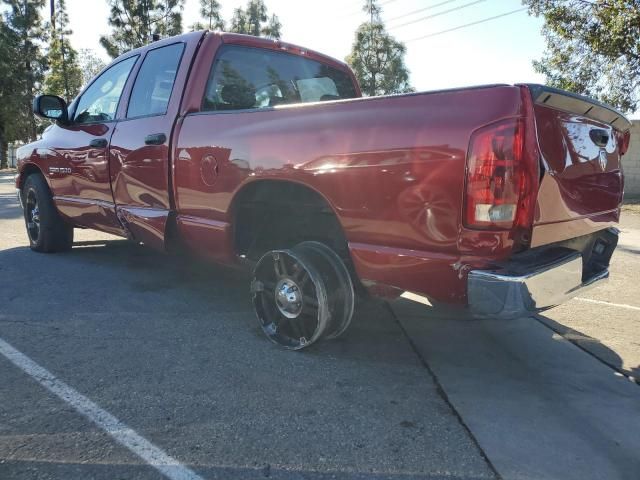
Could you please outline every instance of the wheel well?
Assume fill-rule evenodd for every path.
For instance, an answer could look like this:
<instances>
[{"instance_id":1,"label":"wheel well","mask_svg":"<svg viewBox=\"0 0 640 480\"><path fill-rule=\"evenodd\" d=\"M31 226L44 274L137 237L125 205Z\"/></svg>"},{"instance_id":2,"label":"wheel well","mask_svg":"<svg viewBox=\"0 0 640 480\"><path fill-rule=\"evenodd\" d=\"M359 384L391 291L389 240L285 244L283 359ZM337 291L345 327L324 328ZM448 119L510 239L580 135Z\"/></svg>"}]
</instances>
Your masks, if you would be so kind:
<instances>
[{"instance_id":1,"label":"wheel well","mask_svg":"<svg viewBox=\"0 0 640 480\"><path fill-rule=\"evenodd\" d=\"M42 172L36 165L32 164L27 164L20 173L19 184L19 189L23 190L25 183L27 177L33 174L38 174L44 176ZM47 188L48 184L45 177L45 183L47 183Z\"/></svg>"},{"instance_id":2,"label":"wheel well","mask_svg":"<svg viewBox=\"0 0 640 480\"><path fill-rule=\"evenodd\" d=\"M333 209L320 194L308 187L294 182L270 180L252 182L238 193L234 201L234 244L237 254L254 261L258 260L265 252L274 249L291 247L303 241L312 240L320 241L333 249L350 265L350 258L345 234Z\"/></svg>"}]
</instances>

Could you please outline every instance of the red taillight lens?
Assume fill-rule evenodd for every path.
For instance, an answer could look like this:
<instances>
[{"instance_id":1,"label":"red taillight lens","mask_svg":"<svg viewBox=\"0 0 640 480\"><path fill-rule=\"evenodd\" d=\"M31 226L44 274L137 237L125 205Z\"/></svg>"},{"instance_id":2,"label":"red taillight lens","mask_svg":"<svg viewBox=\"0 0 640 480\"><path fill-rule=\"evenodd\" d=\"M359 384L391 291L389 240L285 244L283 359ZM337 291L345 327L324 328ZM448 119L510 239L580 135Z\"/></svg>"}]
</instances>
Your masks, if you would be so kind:
<instances>
[{"instance_id":1,"label":"red taillight lens","mask_svg":"<svg viewBox=\"0 0 640 480\"><path fill-rule=\"evenodd\" d=\"M525 124L523 119L510 119L477 130L472 136L468 152L466 185L465 226L472 228L491 229L508 229L514 226L523 194L527 189L527 169L523 166L524 136L524 128Z\"/></svg>"},{"instance_id":2,"label":"red taillight lens","mask_svg":"<svg viewBox=\"0 0 640 480\"><path fill-rule=\"evenodd\" d=\"M630 138L631 134L630 130L629 130L619 135L619 153L621 156L625 154L628 150L630 143Z\"/></svg>"}]
</instances>

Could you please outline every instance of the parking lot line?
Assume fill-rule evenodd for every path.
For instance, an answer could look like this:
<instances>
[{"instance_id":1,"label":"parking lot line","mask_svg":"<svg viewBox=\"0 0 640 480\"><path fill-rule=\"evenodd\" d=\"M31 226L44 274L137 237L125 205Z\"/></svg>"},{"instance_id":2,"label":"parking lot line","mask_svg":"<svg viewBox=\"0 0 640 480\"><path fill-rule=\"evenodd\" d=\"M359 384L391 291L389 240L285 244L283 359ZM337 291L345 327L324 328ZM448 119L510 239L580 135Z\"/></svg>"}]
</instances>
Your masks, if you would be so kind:
<instances>
[{"instance_id":1,"label":"parking lot line","mask_svg":"<svg viewBox=\"0 0 640 480\"><path fill-rule=\"evenodd\" d=\"M624 304L613 303L609 302L579 297L576 297L575 300L589 303L605 305L617 307L631 310L640 311L640 307Z\"/></svg>"},{"instance_id":2,"label":"parking lot line","mask_svg":"<svg viewBox=\"0 0 640 480\"><path fill-rule=\"evenodd\" d=\"M171 480L203 480L200 476L170 456L89 399L56 377L50 372L13 347L4 340L0 339L0 353L15 365L47 389L97 425L119 443Z\"/></svg>"}]
</instances>

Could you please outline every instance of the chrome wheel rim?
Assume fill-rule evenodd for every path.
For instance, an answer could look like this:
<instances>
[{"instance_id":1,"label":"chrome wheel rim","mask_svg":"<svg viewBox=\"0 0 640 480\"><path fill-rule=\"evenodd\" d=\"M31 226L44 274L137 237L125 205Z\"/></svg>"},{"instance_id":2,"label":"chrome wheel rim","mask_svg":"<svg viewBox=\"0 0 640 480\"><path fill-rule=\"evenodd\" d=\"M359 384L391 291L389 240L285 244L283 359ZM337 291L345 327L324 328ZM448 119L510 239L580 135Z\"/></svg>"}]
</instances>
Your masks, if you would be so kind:
<instances>
[{"instance_id":1,"label":"chrome wheel rim","mask_svg":"<svg viewBox=\"0 0 640 480\"><path fill-rule=\"evenodd\" d=\"M325 287L320 275L311 263L302 256L291 250L280 250L267 253L257 263L252 284L252 290L254 307L263 331L271 341L288 349L299 350L307 347L318 341L325 334L329 321L329 313Z\"/></svg>"},{"instance_id":2,"label":"chrome wheel rim","mask_svg":"<svg viewBox=\"0 0 640 480\"><path fill-rule=\"evenodd\" d=\"M339 337L347 330L351 323L354 314L355 300L355 293L351 277L344 263L337 253L326 245L315 241L307 241L296 246L293 250L309 259L316 266L323 279L327 294L330 319L325 338L332 339Z\"/></svg>"},{"instance_id":3,"label":"chrome wheel rim","mask_svg":"<svg viewBox=\"0 0 640 480\"><path fill-rule=\"evenodd\" d=\"M277 282L274 292L276 304L281 314L290 319L295 319L301 314L303 305L303 294L298 285L290 278L283 278Z\"/></svg>"},{"instance_id":4,"label":"chrome wheel rim","mask_svg":"<svg viewBox=\"0 0 640 480\"><path fill-rule=\"evenodd\" d=\"M34 244L38 241L40 234L41 224L39 208L35 192L30 191L27 196L25 207L27 225L27 229L30 239Z\"/></svg>"}]
</instances>

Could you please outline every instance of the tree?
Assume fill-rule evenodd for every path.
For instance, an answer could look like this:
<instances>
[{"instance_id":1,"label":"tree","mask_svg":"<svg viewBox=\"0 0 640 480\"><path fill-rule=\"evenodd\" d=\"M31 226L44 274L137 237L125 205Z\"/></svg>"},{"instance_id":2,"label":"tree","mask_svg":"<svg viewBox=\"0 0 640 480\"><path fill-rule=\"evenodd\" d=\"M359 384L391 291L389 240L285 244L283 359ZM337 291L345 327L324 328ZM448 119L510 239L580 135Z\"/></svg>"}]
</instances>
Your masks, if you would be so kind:
<instances>
[{"instance_id":1,"label":"tree","mask_svg":"<svg viewBox=\"0 0 640 480\"><path fill-rule=\"evenodd\" d=\"M79 52L79 62L82 75L82 85L86 86L99 72L105 68L106 63L99 58L94 50L90 49L81 49Z\"/></svg>"},{"instance_id":2,"label":"tree","mask_svg":"<svg viewBox=\"0 0 640 480\"><path fill-rule=\"evenodd\" d=\"M57 0L56 4L55 13L52 19L52 33L48 55L49 72L45 78L45 92L64 97L68 103L76 96L82 85L82 73L79 66L77 53L70 44L68 39L72 32L69 28L69 20L65 0Z\"/></svg>"},{"instance_id":3,"label":"tree","mask_svg":"<svg viewBox=\"0 0 640 480\"><path fill-rule=\"evenodd\" d=\"M221 16L220 9L221 7L219 2L215 0L200 0L200 14L203 18L204 22L197 22L191 26L191 30L194 31L207 29L212 30L225 30L225 23Z\"/></svg>"},{"instance_id":4,"label":"tree","mask_svg":"<svg viewBox=\"0 0 640 480\"><path fill-rule=\"evenodd\" d=\"M546 40L547 50L542 59L533 62L535 70L545 75L548 85L595 97L626 112L637 110L640 105L640 0L522 0L531 14L543 17L545 22L542 32Z\"/></svg>"},{"instance_id":5,"label":"tree","mask_svg":"<svg viewBox=\"0 0 640 480\"><path fill-rule=\"evenodd\" d=\"M251 35L256 36L263 36L276 39L280 39L282 26L277 15L268 16L268 10L263 0L249 0L246 9L236 8L234 11L230 27L231 32Z\"/></svg>"},{"instance_id":6,"label":"tree","mask_svg":"<svg viewBox=\"0 0 640 480\"><path fill-rule=\"evenodd\" d=\"M165 36L170 36L182 33L182 11L184 4L184 0L108 0L110 7L110 15L108 21L112 29L111 35L101 37L100 42L110 56L114 58L129 50L143 46L152 41L154 35Z\"/></svg>"},{"instance_id":7,"label":"tree","mask_svg":"<svg viewBox=\"0 0 640 480\"><path fill-rule=\"evenodd\" d=\"M40 11L44 4L44 0L1 0L4 7L4 18L1 23L0 46L2 53L0 57L0 87L2 94L0 105L0 142L3 162L6 161L6 143L18 140L26 141L35 139L38 132L38 126L32 111L32 100L40 88L46 66L46 58L43 54L40 42L46 39L46 33L43 27Z\"/></svg>"},{"instance_id":8,"label":"tree","mask_svg":"<svg viewBox=\"0 0 640 480\"><path fill-rule=\"evenodd\" d=\"M262 28L262 35L269 38L278 39L281 37L281 33L282 25L278 17L274 13L269 19L267 25Z\"/></svg>"},{"instance_id":9,"label":"tree","mask_svg":"<svg viewBox=\"0 0 640 480\"><path fill-rule=\"evenodd\" d=\"M248 33L248 21L246 12L240 7L234 9L233 15L231 21L230 27L229 31L236 33Z\"/></svg>"},{"instance_id":10,"label":"tree","mask_svg":"<svg viewBox=\"0 0 640 480\"><path fill-rule=\"evenodd\" d=\"M8 142L15 138L15 119L19 116L20 108L20 96L16 94L16 79L13 75L13 66L19 62L18 47L18 39L14 32L7 25L2 17L0 17L0 98L2 98L2 102L0 102L0 168L7 168L7 160Z\"/></svg>"},{"instance_id":11,"label":"tree","mask_svg":"<svg viewBox=\"0 0 640 480\"><path fill-rule=\"evenodd\" d=\"M365 95L371 96L414 91L409 82L409 72L404 61L406 46L388 34L381 19L381 9L375 0L367 0L364 10L370 15L370 21L362 24L358 27L351 53L347 56L346 60L353 69Z\"/></svg>"}]
</instances>

